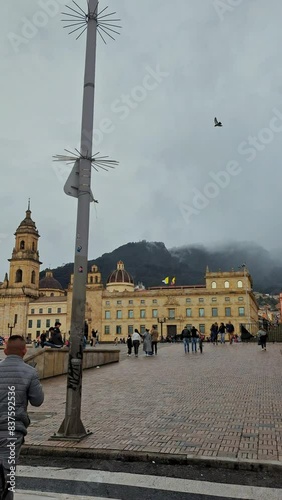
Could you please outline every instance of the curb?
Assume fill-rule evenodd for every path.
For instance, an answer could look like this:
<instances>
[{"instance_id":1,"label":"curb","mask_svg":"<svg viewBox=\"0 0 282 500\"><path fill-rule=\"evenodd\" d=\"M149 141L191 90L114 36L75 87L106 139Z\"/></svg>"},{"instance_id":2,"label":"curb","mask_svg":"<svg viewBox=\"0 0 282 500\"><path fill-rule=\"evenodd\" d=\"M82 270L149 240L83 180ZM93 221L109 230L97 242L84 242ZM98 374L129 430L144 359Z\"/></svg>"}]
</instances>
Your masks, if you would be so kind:
<instances>
[{"instance_id":1,"label":"curb","mask_svg":"<svg viewBox=\"0 0 282 500\"><path fill-rule=\"evenodd\" d=\"M23 445L20 455L34 457L55 457L100 460L113 460L127 462L155 462L159 464L172 465L181 465L198 466L210 468L217 468L239 470L244 470L257 472L264 471L282 471L282 462L276 461L243 460L236 458L200 457L196 457L192 455L180 454L153 453L151 452L125 451L116 450L69 448L63 447L45 446Z\"/></svg>"}]
</instances>

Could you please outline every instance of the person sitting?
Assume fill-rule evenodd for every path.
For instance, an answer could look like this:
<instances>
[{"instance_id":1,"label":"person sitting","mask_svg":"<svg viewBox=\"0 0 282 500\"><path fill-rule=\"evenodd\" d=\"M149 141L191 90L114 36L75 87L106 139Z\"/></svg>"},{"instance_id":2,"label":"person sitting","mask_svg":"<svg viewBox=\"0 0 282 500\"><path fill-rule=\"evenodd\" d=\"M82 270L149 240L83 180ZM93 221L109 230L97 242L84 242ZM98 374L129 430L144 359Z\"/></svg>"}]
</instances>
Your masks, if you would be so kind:
<instances>
[{"instance_id":1,"label":"person sitting","mask_svg":"<svg viewBox=\"0 0 282 500\"><path fill-rule=\"evenodd\" d=\"M44 344L47 340L47 335L44 331L42 334L41 332L40 339L40 344L43 349L44 345Z\"/></svg>"},{"instance_id":2,"label":"person sitting","mask_svg":"<svg viewBox=\"0 0 282 500\"><path fill-rule=\"evenodd\" d=\"M49 330L49 334L50 336L48 341L44 342L44 346L56 348L60 348L63 347L64 344L61 333L59 328L55 328L51 327Z\"/></svg>"}]
</instances>

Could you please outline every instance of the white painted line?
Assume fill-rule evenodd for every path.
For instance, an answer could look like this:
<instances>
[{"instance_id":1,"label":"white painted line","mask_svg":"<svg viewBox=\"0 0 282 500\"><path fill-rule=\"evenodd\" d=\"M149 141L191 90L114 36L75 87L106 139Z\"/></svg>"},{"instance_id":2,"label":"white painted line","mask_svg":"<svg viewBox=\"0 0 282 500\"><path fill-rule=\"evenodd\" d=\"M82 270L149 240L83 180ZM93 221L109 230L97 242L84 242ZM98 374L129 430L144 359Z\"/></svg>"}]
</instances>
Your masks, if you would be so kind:
<instances>
[{"instance_id":1,"label":"white painted line","mask_svg":"<svg viewBox=\"0 0 282 500\"><path fill-rule=\"evenodd\" d=\"M44 500L77 500L79 497L79 500L105 500L105 498L100 497L84 496L78 495L74 496L72 495L55 493L43 492L38 492L26 490L17 490L14 496L14 500L39 500L37 499ZM113 499L113 498L109 500L120 500L118 499Z\"/></svg>"},{"instance_id":2,"label":"white painted line","mask_svg":"<svg viewBox=\"0 0 282 500\"><path fill-rule=\"evenodd\" d=\"M214 496L218 496L243 500L281 500L282 496L282 489L269 488L216 483L200 481L162 477L150 475L144 475L94 470L57 468L53 467L41 467L19 466L17 470L17 475L25 477L36 478L40 477L45 478L69 481L88 482L145 488L149 488L159 490L198 494Z\"/></svg>"}]
</instances>

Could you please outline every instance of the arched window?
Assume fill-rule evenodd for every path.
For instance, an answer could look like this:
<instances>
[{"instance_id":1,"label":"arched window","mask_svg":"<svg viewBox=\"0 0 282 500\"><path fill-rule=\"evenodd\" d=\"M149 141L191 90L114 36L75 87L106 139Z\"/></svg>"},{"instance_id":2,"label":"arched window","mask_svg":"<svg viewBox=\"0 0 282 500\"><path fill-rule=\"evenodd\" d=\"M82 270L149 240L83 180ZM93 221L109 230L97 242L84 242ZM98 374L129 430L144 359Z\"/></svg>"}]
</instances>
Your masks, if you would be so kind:
<instances>
[{"instance_id":1,"label":"arched window","mask_svg":"<svg viewBox=\"0 0 282 500\"><path fill-rule=\"evenodd\" d=\"M98 276L95 276L95 283L98 283Z\"/></svg>"},{"instance_id":2,"label":"arched window","mask_svg":"<svg viewBox=\"0 0 282 500\"><path fill-rule=\"evenodd\" d=\"M90 280L91 285L93 282L93 277L91 275Z\"/></svg>"},{"instance_id":3,"label":"arched window","mask_svg":"<svg viewBox=\"0 0 282 500\"><path fill-rule=\"evenodd\" d=\"M53 292L49 294L51 295L49 296L52 296L53 298L54 294Z\"/></svg>"},{"instance_id":4,"label":"arched window","mask_svg":"<svg viewBox=\"0 0 282 500\"><path fill-rule=\"evenodd\" d=\"M20 243L20 250L24 250L25 248L25 242L22 240Z\"/></svg>"},{"instance_id":5,"label":"arched window","mask_svg":"<svg viewBox=\"0 0 282 500\"><path fill-rule=\"evenodd\" d=\"M15 278L16 283L18 283L22 282L22 270L20 269L19 268L16 272L16 280Z\"/></svg>"},{"instance_id":6,"label":"arched window","mask_svg":"<svg viewBox=\"0 0 282 500\"><path fill-rule=\"evenodd\" d=\"M32 246L32 251L35 251L35 244L33 241Z\"/></svg>"},{"instance_id":7,"label":"arched window","mask_svg":"<svg viewBox=\"0 0 282 500\"><path fill-rule=\"evenodd\" d=\"M214 290L217 286L217 285L215 281L214 280L211 284L211 286Z\"/></svg>"},{"instance_id":8,"label":"arched window","mask_svg":"<svg viewBox=\"0 0 282 500\"><path fill-rule=\"evenodd\" d=\"M243 283L240 279L237 284L238 289L239 288L243 288Z\"/></svg>"},{"instance_id":9,"label":"arched window","mask_svg":"<svg viewBox=\"0 0 282 500\"><path fill-rule=\"evenodd\" d=\"M31 274L31 283L34 284L35 284L35 271L33 270Z\"/></svg>"},{"instance_id":10,"label":"arched window","mask_svg":"<svg viewBox=\"0 0 282 500\"><path fill-rule=\"evenodd\" d=\"M230 286L230 285L229 281L225 281L225 285L224 283L225 288L229 288Z\"/></svg>"}]
</instances>

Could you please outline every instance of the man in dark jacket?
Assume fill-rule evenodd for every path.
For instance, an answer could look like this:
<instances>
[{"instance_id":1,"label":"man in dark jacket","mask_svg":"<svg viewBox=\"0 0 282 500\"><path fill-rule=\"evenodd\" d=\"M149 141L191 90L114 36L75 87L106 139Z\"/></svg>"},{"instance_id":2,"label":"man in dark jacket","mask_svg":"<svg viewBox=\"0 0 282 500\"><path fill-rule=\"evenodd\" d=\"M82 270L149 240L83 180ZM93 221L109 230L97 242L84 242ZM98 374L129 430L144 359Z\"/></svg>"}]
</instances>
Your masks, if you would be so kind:
<instances>
[{"instance_id":1,"label":"man in dark jacket","mask_svg":"<svg viewBox=\"0 0 282 500\"><path fill-rule=\"evenodd\" d=\"M212 343L217 345L218 343L218 325L216 321L215 323L213 323L210 329L211 333L211 341Z\"/></svg>"},{"instance_id":2,"label":"man in dark jacket","mask_svg":"<svg viewBox=\"0 0 282 500\"><path fill-rule=\"evenodd\" d=\"M231 345L233 340L234 334L234 332L235 330L233 325L230 320L226 325L226 331L228 334L229 342Z\"/></svg>"},{"instance_id":3,"label":"man in dark jacket","mask_svg":"<svg viewBox=\"0 0 282 500\"><path fill-rule=\"evenodd\" d=\"M24 363L23 358L26 353L26 343L22 336L16 335L12 335L8 340L4 351L6 358L0 362L0 498L7 500L13 499L16 466L20 452L30 421L27 411L28 402L33 406L39 406L43 403L44 397L43 391L39 381L38 374L34 368Z\"/></svg>"},{"instance_id":4,"label":"man in dark jacket","mask_svg":"<svg viewBox=\"0 0 282 500\"><path fill-rule=\"evenodd\" d=\"M198 335L198 331L193 325L191 329L192 345L192 352L194 351L196 354L197 350L197 343Z\"/></svg>"},{"instance_id":5,"label":"man in dark jacket","mask_svg":"<svg viewBox=\"0 0 282 500\"><path fill-rule=\"evenodd\" d=\"M189 343L191 338L191 334L190 331L186 325L185 328L182 330L181 337L183 341L184 346L184 350L185 354L188 353L189 353Z\"/></svg>"}]
</instances>

